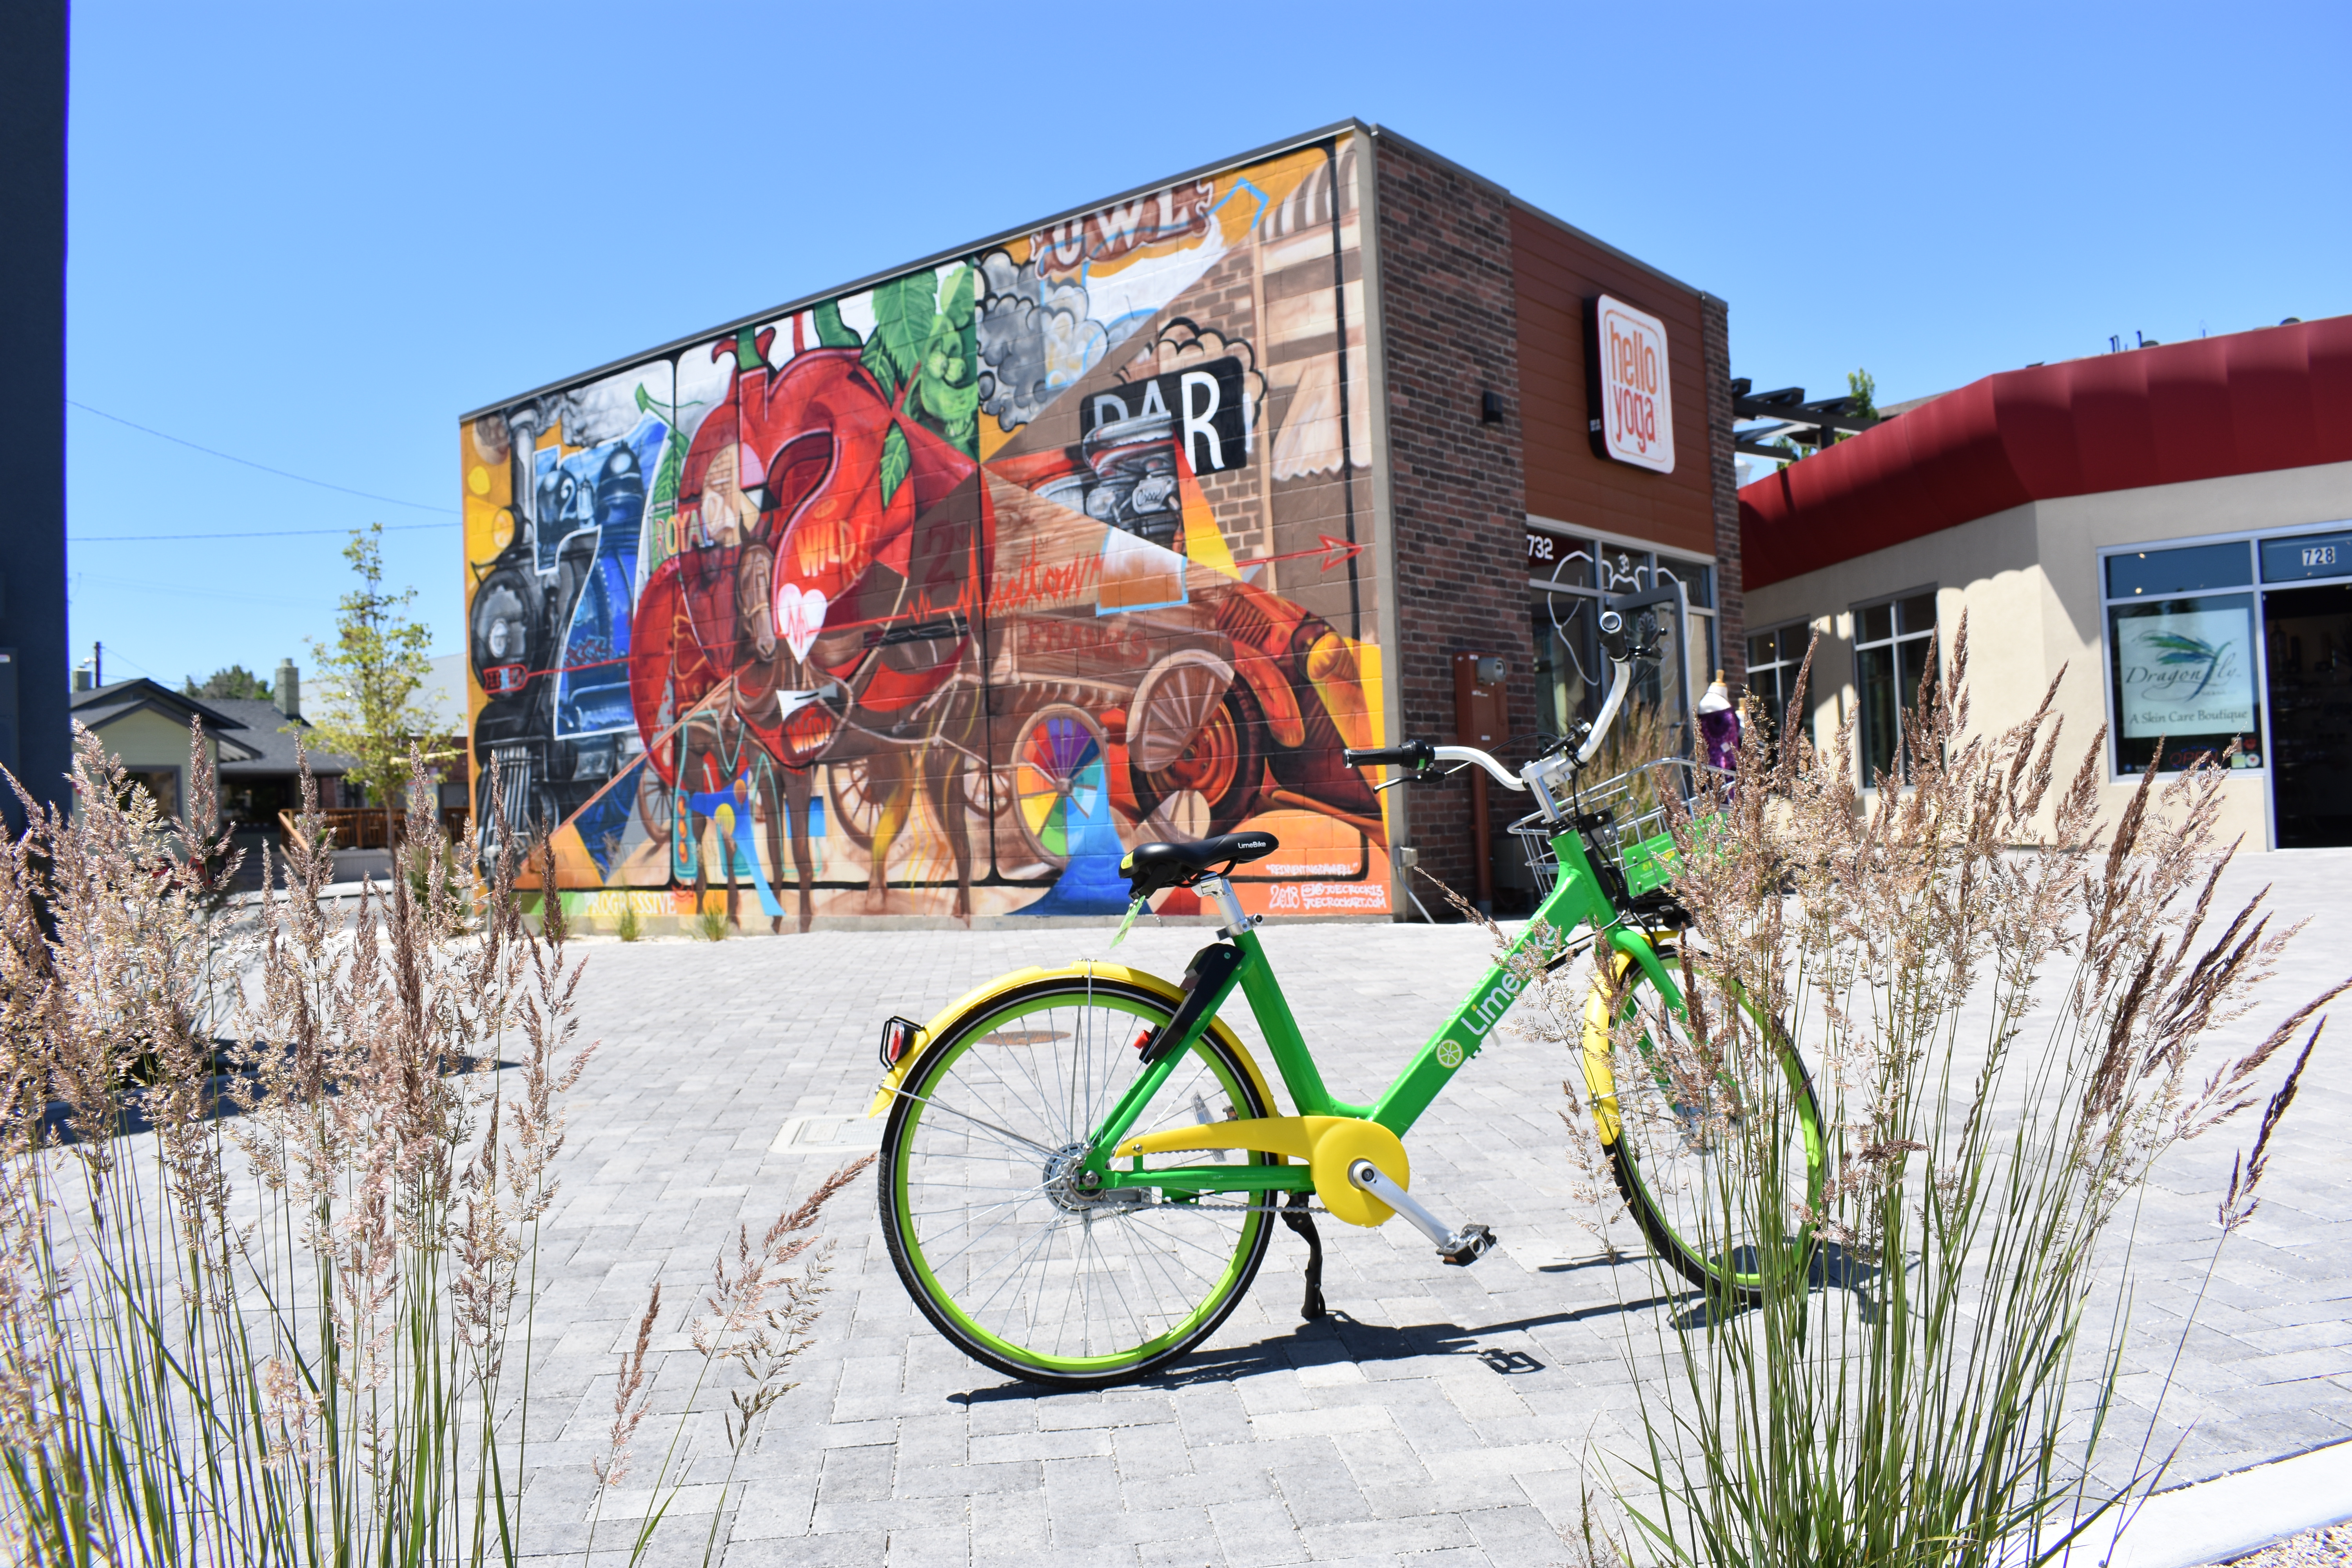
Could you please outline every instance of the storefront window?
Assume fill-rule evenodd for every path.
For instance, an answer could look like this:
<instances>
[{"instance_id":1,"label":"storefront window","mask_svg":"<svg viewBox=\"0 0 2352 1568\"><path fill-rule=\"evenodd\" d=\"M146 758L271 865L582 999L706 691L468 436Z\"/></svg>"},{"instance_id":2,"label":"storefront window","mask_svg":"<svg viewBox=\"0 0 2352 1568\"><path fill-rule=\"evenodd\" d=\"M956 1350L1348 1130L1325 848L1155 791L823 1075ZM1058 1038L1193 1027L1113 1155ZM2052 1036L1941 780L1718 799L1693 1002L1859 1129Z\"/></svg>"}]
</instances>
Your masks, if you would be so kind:
<instances>
[{"instance_id":1,"label":"storefront window","mask_svg":"<svg viewBox=\"0 0 2352 1568\"><path fill-rule=\"evenodd\" d=\"M2215 588L2247 586L2252 583L2248 546L2241 541L2222 544L2133 552L2108 556L2106 565L2109 599L2140 598Z\"/></svg>"},{"instance_id":2,"label":"storefront window","mask_svg":"<svg viewBox=\"0 0 2352 1568\"><path fill-rule=\"evenodd\" d=\"M1933 695L1935 673L1936 595L1930 590L1854 610L1854 635L1864 783L1870 788L1886 777L1908 783L1911 773L1907 739L1923 693Z\"/></svg>"},{"instance_id":3,"label":"storefront window","mask_svg":"<svg viewBox=\"0 0 2352 1568\"><path fill-rule=\"evenodd\" d=\"M1605 695L1607 668L1598 646L1596 602L1580 596L1547 595L1548 603L1534 608L1532 626L1540 729L1550 734L1566 734L1576 721L1595 715Z\"/></svg>"},{"instance_id":4,"label":"storefront window","mask_svg":"<svg viewBox=\"0 0 2352 1568\"><path fill-rule=\"evenodd\" d=\"M1748 641L1747 691L1755 700L1750 706L1753 721L1760 724L1769 756L1777 762L1782 731L1789 722L1785 713L1812 636L1808 624L1799 623L1749 636Z\"/></svg>"},{"instance_id":5,"label":"storefront window","mask_svg":"<svg viewBox=\"0 0 2352 1568\"><path fill-rule=\"evenodd\" d=\"M1541 709L1538 721L1551 733L1563 733L1577 721L1595 718L1606 694L1609 673L1596 623L1604 596L1641 593L1679 583L1689 608L1688 679L1702 689L1717 658L1712 564L1529 525L1526 531L1527 566L1533 594L1531 626ZM1633 689L1633 700L1654 704L1664 701L1666 687L1656 668L1645 668Z\"/></svg>"},{"instance_id":6,"label":"storefront window","mask_svg":"<svg viewBox=\"0 0 2352 1568\"><path fill-rule=\"evenodd\" d=\"M2235 766L2262 766L2263 748L2257 675L2252 549L2246 541L2118 553L2105 560L2110 673L2115 704L2115 766L2119 774L2139 773L2153 763L2168 772L2219 759L2232 740L2240 743Z\"/></svg>"},{"instance_id":7,"label":"storefront window","mask_svg":"<svg viewBox=\"0 0 2352 1568\"><path fill-rule=\"evenodd\" d=\"M2352 576L2352 531L2263 541L2260 546L2262 574L2264 584L2305 582Z\"/></svg>"}]
</instances>

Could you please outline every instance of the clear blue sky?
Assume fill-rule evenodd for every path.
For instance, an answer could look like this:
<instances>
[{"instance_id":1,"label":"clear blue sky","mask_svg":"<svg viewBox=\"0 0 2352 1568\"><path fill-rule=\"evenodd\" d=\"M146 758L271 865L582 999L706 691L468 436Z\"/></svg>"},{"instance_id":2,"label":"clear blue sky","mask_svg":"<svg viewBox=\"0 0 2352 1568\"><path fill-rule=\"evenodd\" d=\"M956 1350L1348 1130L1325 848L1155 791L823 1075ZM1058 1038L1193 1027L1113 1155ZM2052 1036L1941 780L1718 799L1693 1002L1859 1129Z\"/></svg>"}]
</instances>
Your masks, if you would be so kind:
<instances>
[{"instance_id":1,"label":"clear blue sky","mask_svg":"<svg viewBox=\"0 0 2352 1568\"><path fill-rule=\"evenodd\" d=\"M191 6L81 1L73 12L69 395L112 415L264 465L429 507L456 508L459 413L734 317L1349 115L1384 123L1730 303L1735 374L1826 395L1867 365L1888 403L2030 363L2103 352L2111 334L2172 340L2352 311L2352 170L2344 116L2352 5L1868 6L1284 5L546 5ZM74 658L104 640L108 672L178 679L236 661L264 673L328 631L347 576L339 535L102 543L98 537L433 524L445 515L316 489L175 446L74 408L68 422ZM461 647L461 563L453 526L386 535L391 576L415 587L441 651Z\"/></svg>"}]
</instances>

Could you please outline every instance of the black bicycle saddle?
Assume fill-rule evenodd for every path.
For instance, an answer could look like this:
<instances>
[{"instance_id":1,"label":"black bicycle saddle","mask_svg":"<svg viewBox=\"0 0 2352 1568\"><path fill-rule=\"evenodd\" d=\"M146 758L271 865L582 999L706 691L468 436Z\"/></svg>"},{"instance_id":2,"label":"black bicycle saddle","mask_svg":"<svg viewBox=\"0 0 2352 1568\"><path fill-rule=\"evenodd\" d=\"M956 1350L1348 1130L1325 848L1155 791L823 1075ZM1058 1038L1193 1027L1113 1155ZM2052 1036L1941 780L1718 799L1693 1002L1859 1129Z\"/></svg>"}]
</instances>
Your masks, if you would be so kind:
<instances>
[{"instance_id":1,"label":"black bicycle saddle","mask_svg":"<svg viewBox=\"0 0 2352 1568\"><path fill-rule=\"evenodd\" d=\"M1264 831L1221 835L1198 841L1155 842L1139 845L1123 858L1119 869L1129 880L1131 898L1144 897L1169 888L1188 885L1213 870L1262 858L1278 849L1278 839Z\"/></svg>"}]
</instances>

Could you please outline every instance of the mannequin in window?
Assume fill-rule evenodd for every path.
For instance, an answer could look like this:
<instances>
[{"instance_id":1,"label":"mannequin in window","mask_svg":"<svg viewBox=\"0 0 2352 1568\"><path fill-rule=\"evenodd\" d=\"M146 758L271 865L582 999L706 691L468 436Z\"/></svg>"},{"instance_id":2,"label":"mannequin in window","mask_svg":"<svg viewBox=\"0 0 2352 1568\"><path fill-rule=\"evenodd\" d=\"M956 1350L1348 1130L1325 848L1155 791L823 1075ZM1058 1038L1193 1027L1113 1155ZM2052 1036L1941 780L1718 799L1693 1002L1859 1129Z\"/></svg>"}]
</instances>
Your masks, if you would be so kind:
<instances>
[{"instance_id":1,"label":"mannequin in window","mask_svg":"<svg viewBox=\"0 0 2352 1568\"><path fill-rule=\"evenodd\" d=\"M1711 684L1696 706L1697 720L1708 765L1727 770L1736 767L1742 731L1741 717L1728 694L1722 670L1717 669Z\"/></svg>"}]
</instances>

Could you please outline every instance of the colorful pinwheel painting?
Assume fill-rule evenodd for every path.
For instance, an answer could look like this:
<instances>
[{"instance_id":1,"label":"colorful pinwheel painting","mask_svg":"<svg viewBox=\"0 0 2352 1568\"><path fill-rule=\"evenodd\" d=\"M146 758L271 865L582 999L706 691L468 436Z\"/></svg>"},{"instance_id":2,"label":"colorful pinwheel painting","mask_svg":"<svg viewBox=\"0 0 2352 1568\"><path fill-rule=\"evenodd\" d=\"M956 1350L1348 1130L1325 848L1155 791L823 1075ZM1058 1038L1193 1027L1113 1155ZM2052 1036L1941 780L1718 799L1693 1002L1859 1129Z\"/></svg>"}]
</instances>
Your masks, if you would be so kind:
<instances>
[{"instance_id":1,"label":"colorful pinwheel painting","mask_svg":"<svg viewBox=\"0 0 2352 1568\"><path fill-rule=\"evenodd\" d=\"M2176 632L2158 631L2143 634L2143 641L2160 649L2156 662L2168 666L2204 666L2203 674L2197 688L2189 694L2189 700L2193 700L2202 694L2219 670L2221 658L2232 643L2211 644L2197 637Z\"/></svg>"}]
</instances>

